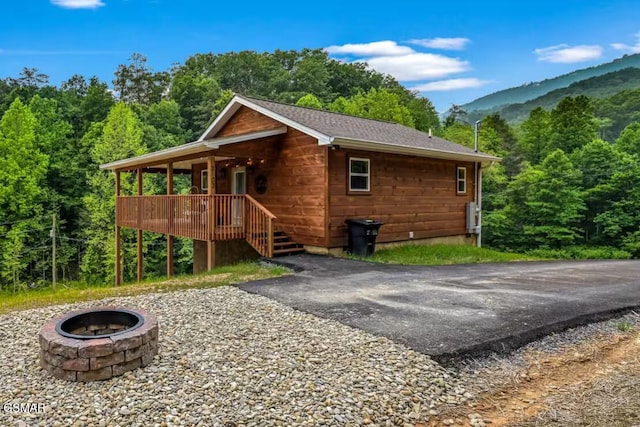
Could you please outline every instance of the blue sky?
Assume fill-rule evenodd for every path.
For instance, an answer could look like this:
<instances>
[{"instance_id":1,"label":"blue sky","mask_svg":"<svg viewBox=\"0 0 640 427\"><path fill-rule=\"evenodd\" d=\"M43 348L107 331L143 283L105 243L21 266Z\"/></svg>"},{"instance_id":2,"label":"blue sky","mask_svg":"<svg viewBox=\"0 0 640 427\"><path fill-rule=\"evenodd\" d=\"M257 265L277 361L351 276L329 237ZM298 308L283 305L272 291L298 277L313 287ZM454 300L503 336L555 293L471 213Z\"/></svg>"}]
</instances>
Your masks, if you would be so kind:
<instances>
[{"instance_id":1,"label":"blue sky","mask_svg":"<svg viewBox=\"0 0 640 427\"><path fill-rule=\"evenodd\" d=\"M464 103L494 91L543 79L612 60L626 53L640 52L640 6L637 0L582 1L563 0L527 2L511 1L443 1L387 2L351 0L312 2L246 2L182 0L8 0L3 3L3 17L0 29L0 78L17 75L23 67L35 67L50 76L52 84L59 84L75 73L98 77L110 83L117 65L126 62L133 51L145 54L154 70L164 70L196 53L248 50L271 51L276 49L327 48L332 57L348 61L366 60L376 70L392 74L406 86L420 91L434 102L439 111L445 110L453 103Z\"/></svg>"}]
</instances>

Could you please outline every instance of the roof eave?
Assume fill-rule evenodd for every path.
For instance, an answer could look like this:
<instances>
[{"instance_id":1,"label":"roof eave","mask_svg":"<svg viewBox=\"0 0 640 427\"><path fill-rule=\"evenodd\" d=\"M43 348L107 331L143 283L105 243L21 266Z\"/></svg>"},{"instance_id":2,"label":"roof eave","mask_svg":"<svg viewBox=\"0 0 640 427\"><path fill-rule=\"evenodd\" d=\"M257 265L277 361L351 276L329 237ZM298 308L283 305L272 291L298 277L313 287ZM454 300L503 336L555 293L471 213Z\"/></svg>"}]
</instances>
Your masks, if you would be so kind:
<instances>
[{"instance_id":1,"label":"roof eave","mask_svg":"<svg viewBox=\"0 0 640 427\"><path fill-rule=\"evenodd\" d=\"M197 141L182 145L146 154L101 165L99 169L106 170L120 170L143 166L146 164L164 161L168 162L175 158L195 154L204 153L221 147L219 146L284 134L287 130L286 126L276 128L262 131L254 132L207 140Z\"/></svg>"},{"instance_id":2,"label":"roof eave","mask_svg":"<svg viewBox=\"0 0 640 427\"><path fill-rule=\"evenodd\" d=\"M210 149L203 140L193 142L138 156L120 160L100 165L99 168L102 170L121 170L131 168L153 162L164 160L170 160L171 158L204 152Z\"/></svg>"},{"instance_id":3,"label":"roof eave","mask_svg":"<svg viewBox=\"0 0 640 427\"><path fill-rule=\"evenodd\" d=\"M462 153L436 149L413 147L388 143L355 139L342 137L336 137L332 139L332 144L340 145L342 147L369 151L373 151L433 158L449 160L454 160L476 162L480 162L484 164L489 164L495 162L500 162L502 159L498 157L489 155L482 153Z\"/></svg>"}]
</instances>

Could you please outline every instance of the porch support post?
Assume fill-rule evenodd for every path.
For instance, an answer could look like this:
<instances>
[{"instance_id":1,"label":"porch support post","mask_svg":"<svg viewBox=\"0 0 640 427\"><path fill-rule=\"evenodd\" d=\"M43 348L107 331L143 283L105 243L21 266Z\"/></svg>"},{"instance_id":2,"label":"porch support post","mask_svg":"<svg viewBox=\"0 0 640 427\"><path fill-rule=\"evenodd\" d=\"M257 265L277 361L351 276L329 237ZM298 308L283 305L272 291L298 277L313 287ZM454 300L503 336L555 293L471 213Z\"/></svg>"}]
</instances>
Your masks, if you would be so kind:
<instances>
[{"instance_id":1,"label":"porch support post","mask_svg":"<svg viewBox=\"0 0 640 427\"><path fill-rule=\"evenodd\" d=\"M215 157L210 155L207 159L207 188L208 200L206 204L208 208L207 229L208 233L207 250L207 269L210 270L215 267L215 196L214 198L215 190L214 185L215 163Z\"/></svg>"},{"instance_id":2,"label":"porch support post","mask_svg":"<svg viewBox=\"0 0 640 427\"><path fill-rule=\"evenodd\" d=\"M170 198L168 198L168 222L167 245L167 275L170 279L173 275L174 265L173 242L173 238L172 234L173 228L173 200ZM167 195L173 195L173 163L169 161L167 168Z\"/></svg>"},{"instance_id":3,"label":"porch support post","mask_svg":"<svg viewBox=\"0 0 640 427\"><path fill-rule=\"evenodd\" d=\"M208 192L206 194L211 195L215 194L215 188L213 187L214 183L215 165L215 157L213 156L209 156L207 160L207 186Z\"/></svg>"},{"instance_id":4,"label":"porch support post","mask_svg":"<svg viewBox=\"0 0 640 427\"><path fill-rule=\"evenodd\" d=\"M143 278L143 240L142 223L143 207L142 200L140 197L138 200L138 218L137 241L137 281L141 282ZM143 178L142 176L143 172L143 168L137 168L137 192L138 196L143 196Z\"/></svg>"},{"instance_id":5,"label":"porch support post","mask_svg":"<svg viewBox=\"0 0 640 427\"><path fill-rule=\"evenodd\" d=\"M120 195L121 189L121 180L120 182L121 175L119 171L115 171L115 186L116 206L115 241L115 285L117 286L122 283L121 254L121 228L118 224L118 219L121 214L119 208L119 203L118 199Z\"/></svg>"}]
</instances>

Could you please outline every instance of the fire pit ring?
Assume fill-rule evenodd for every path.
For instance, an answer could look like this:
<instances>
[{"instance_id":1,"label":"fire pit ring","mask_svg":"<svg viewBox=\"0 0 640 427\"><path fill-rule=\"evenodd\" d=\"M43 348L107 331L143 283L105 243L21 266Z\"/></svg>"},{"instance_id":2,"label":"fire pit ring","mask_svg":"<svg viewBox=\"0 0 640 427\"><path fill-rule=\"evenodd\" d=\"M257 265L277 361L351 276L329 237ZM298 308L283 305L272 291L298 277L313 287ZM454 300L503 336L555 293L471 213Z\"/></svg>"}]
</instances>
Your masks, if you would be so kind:
<instances>
[{"instance_id":1,"label":"fire pit ring","mask_svg":"<svg viewBox=\"0 0 640 427\"><path fill-rule=\"evenodd\" d=\"M69 338L82 339L94 339L114 336L120 334L129 332L143 325L145 320L141 315L133 311L126 309L105 309L103 310L92 310L77 314L67 315L63 320L56 322L56 332L61 335ZM105 326L102 328L97 328L100 326Z\"/></svg>"},{"instance_id":2,"label":"fire pit ring","mask_svg":"<svg viewBox=\"0 0 640 427\"><path fill-rule=\"evenodd\" d=\"M152 361L158 350L158 325L156 316L143 310L134 310L118 307L99 307L69 313L52 319L43 326L39 334L40 348L40 365L47 372L57 378L73 381L83 381L104 380L147 365Z\"/></svg>"}]
</instances>

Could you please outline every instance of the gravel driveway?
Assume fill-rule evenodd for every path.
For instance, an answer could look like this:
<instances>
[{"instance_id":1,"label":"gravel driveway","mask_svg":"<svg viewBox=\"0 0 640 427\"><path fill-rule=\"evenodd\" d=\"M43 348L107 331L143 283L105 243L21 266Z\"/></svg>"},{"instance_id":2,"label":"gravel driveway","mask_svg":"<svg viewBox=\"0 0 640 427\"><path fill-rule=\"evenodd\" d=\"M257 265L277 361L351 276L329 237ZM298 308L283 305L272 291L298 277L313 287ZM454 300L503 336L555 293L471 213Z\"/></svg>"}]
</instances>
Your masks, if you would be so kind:
<instances>
[{"instance_id":1,"label":"gravel driveway","mask_svg":"<svg viewBox=\"0 0 640 427\"><path fill-rule=\"evenodd\" d=\"M227 426L413 425L415 421L427 419L443 403L460 403L472 396L463 389L465 378L443 368L428 357L390 341L342 324L303 313L261 296L249 294L233 287L219 288L106 299L96 302L50 307L12 313L0 317L0 404L11 403L44 404L44 414L11 413L0 407L0 425L33 426L170 426L174 425ZM38 330L49 318L75 309L108 304L145 309L157 315L160 323L159 354L149 366L106 381L87 383L71 383L49 377L38 365Z\"/></svg>"}]
</instances>

